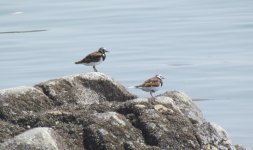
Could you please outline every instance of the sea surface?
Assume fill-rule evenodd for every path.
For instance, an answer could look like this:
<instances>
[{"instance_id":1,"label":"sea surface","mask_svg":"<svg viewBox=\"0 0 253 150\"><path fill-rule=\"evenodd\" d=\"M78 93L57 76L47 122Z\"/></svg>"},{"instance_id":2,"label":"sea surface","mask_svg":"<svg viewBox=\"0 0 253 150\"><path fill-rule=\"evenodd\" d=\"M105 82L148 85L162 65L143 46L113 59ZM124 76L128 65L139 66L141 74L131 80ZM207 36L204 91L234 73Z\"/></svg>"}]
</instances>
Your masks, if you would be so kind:
<instances>
[{"instance_id":1,"label":"sea surface","mask_svg":"<svg viewBox=\"0 0 253 150\"><path fill-rule=\"evenodd\" d=\"M117 0L35 0L0 0L0 89L22 86L30 86L43 81L68 75L93 71L92 67L74 64L75 61L79 60L91 52L103 46L110 51L107 55L106 62L96 67L99 71L109 75L127 87L139 84L148 78L159 73L165 77L163 89L154 94L160 94L169 90L178 90L183 91L190 96L201 109L207 120L220 125L226 129L234 144L239 144L251 149L253 148L253 27L253 0L162 0L158 1L150 0L129 0L125 1ZM133 93L141 97L150 97L149 93L136 89L128 89Z\"/></svg>"}]
</instances>

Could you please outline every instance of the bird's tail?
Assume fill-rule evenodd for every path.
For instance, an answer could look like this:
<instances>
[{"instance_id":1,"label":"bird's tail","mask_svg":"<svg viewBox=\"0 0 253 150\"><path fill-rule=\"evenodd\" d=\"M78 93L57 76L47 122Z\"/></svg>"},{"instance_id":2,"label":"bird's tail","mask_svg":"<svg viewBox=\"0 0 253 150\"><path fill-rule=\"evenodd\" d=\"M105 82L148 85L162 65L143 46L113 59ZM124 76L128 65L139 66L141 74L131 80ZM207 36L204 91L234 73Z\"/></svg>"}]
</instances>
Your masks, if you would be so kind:
<instances>
[{"instance_id":1,"label":"bird's tail","mask_svg":"<svg viewBox=\"0 0 253 150\"><path fill-rule=\"evenodd\" d=\"M81 61L77 61L77 62L74 63L76 64L81 64Z\"/></svg>"},{"instance_id":2,"label":"bird's tail","mask_svg":"<svg viewBox=\"0 0 253 150\"><path fill-rule=\"evenodd\" d=\"M132 89L136 88L139 89L143 86L138 85L136 86L130 86L127 88Z\"/></svg>"},{"instance_id":3,"label":"bird's tail","mask_svg":"<svg viewBox=\"0 0 253 150\"><path fill-rule=\"evenodd\" d=\"M132 89L133 88L137 88L139 86L129 86L131 87L127 87Z\"/></svg>"}]
</instances>

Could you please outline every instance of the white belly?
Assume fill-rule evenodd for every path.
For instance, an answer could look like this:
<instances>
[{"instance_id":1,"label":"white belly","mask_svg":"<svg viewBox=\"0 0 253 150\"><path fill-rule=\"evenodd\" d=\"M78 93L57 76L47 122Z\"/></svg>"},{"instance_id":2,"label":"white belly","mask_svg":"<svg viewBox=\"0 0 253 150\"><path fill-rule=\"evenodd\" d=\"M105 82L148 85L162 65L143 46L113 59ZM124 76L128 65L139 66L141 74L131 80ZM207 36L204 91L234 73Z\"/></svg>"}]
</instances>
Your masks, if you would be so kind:
<instances>
[{"instance_id":1,"label":"white belly","mask_svg":"<svg viewBox=\"0 0 253 150\"><path fill-rule=\"evenodd\" d=\"M142 90L147 92L154 91L155 92L159 90L160 89L160 85L159 87L139 87L139 89L143 89Z\"/></svg>"},{"instance_id":2,"label":"white belly","mask_svg":"<svg viewBox=\"0 0 253 150\"><path fill-rule=\"evenodd\" d=\"M99 59L101 60L97 62L85 63L84 64L84 65L89 66L95 66L103 62L103 59Z\"/></svg>"}]
</instances>

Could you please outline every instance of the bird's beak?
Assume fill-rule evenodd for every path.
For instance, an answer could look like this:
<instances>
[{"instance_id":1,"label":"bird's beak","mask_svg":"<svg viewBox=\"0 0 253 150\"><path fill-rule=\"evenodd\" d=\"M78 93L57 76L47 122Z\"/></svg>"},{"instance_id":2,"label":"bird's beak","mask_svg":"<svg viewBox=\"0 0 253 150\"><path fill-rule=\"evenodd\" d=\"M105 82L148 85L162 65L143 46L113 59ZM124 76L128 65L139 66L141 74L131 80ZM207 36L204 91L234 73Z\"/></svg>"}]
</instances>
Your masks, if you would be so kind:
<instances>
[{"instance_id":1,"label":"bird's beak","mask_svg":"<svg viewBox=\"0 0 253 150\"><path fill-rule=\"evenodd\" d=\"M105 52L110 52L106 50L105 50Z\"/></svg>"}]
</instances>

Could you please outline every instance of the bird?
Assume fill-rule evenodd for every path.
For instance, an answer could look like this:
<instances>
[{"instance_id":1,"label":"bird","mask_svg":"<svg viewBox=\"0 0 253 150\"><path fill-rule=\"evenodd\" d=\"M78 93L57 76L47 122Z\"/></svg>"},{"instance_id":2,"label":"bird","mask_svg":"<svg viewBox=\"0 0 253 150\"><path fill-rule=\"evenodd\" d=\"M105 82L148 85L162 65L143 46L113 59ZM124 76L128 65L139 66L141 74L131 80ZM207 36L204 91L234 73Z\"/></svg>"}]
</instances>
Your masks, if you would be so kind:
<instances>
[{"instance_id":1,"label":"bird","mask_svg":"<svg viewBox=\"0 0 253 150\"><path fill-rule=\"evenodd\" d=\"M159 74L155 75L155 76L148 79L141 84L134 87L140 89L147 92L150 92L150 95L153 97L152 93L154 93L160 89L160 87L164 86L163 85L163 83L162 79L166 79L160 74Z\"/></svg>"},{"instance_id":2,"label":"bird","mask_svg":"<svg viewBox=\"0 0 253 150\"><path fill-rule=\"evenodd\" d=\"M109 52L104 47L100 47L98 50L87 55L86 57L79 61L75 62L75 64L83 64L87 66L93 66L94 71L96 72L98 71L95 66L101 63L105 60L106 56L106 54L104 53Z\"/></svg>"}]
</instances>

